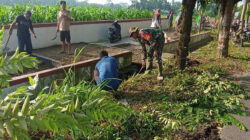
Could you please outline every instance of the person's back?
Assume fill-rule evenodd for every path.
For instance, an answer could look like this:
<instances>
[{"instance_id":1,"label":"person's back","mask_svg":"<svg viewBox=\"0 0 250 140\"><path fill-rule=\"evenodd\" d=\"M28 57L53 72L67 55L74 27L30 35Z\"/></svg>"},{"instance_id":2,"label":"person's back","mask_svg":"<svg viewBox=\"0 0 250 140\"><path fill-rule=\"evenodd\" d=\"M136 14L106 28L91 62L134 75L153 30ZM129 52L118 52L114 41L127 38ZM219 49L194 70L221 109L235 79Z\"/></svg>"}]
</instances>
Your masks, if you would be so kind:
<instances>
[{"instance_id":1,"label":"person's back","mask_svg":"<svg viewBox=\"0 0 250 140\"><path fill-rule=\"evenodd\" d=\"M116 35L121 36L121 28L120 24L116 21L113 23L114 28L115 26L115 31Z\"/></svg>"},{"instance_id":2,"label":"person's back","mask_svg":"<svg viewBox=\"0 0 250 140\"><path fill-rule=\"evenodd\" d=\"M101 60L97 63L96 68L99 74L97 79L96 81L97 85L101 85L104 84L104 87L101 89L108 90L117 90L120 84L120 80L118 78L118 65L116 59L112 57L107 56L103 56Z\"/></svg>"},{"instance_id":3,"label":"person's back","mask_svg":"<svg viewBox=\"0 0 250 140\"><path fill-rule=\"evenodd\" d=\"M153 19L152 17L152 22L151 27L154 28L161 28L161 14L160 9L157 9L155 13L154 14Z\"/></svg>"},{"instance_id":4,"label":"person's back","mask_svg":"<svg viewBox=\"0 0 250 140\"><path fill-rule=\"evenodd\" d=\"M175 21L175 30L178 32L180 32L180 26L182 18L182 12L180 12L176 18Z\"/></svg>"}]
</instances>

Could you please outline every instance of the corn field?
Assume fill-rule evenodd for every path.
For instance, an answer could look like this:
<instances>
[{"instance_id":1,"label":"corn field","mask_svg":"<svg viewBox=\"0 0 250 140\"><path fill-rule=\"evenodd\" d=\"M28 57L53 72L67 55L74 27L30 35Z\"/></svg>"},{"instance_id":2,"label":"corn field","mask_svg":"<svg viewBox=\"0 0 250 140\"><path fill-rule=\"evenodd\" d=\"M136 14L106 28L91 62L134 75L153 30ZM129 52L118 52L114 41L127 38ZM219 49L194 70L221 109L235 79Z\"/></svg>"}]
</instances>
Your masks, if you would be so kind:
<instances>
[{"instance_id":1,"label":"corn field","mask_svg":"<svg viewBox=\"0 0 250 140\"><path fill-rule=\"evenodd\" d=\"M107 8L95 7L73 6L68 6L67 9L72 12L71 13L72 17L72 21L86 21L107 20L112 20L131 19L150 18L153 16L153 12L147 10L125 9L115 9ZM60 9L60 5L52 6L48 6L36 5L29 4L25 5L4 6L0 6L0 22L2 25L6 24L10 24L18 15L22 15L26 10L31 10L32 12L32 19L33 23L52 23L57 21L57 13Z\"/></svg>"}]
</instances>

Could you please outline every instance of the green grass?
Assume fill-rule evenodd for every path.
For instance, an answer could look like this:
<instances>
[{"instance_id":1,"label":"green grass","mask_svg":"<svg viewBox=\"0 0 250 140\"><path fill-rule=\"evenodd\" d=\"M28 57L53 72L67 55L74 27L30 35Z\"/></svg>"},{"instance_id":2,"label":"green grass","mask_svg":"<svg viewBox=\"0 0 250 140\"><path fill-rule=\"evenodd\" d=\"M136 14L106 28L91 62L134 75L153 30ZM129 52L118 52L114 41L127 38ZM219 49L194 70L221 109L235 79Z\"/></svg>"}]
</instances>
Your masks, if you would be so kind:
<instances>
[{"instance_id":1,"label":"green grass","mask_svg":"<svg viewBox=\"0 0 250 140\"><path fill-rule=\"evenodd\" d=\"M230 41L229 46L229 57L220 59L216 59L216 48L218 43L217 41L213 41L204 47L190 54L189 58L192 60L196 60L200 62L201 64L195 69L198 69L208 71L212 73L222 74L226 75L246 72L250 67L250 48L248 47L242 47L233 45Z\"/></svg>"}]
</instances>

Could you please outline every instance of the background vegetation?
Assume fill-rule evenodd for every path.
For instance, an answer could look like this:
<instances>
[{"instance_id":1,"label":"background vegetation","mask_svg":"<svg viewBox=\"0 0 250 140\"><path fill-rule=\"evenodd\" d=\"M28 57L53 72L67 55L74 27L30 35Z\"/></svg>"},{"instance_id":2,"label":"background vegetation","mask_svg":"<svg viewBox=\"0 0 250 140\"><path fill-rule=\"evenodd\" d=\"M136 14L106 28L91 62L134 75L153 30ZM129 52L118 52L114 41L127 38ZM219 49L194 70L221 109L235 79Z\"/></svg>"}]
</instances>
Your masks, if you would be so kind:
<instances>
[{"instance_id":1,"label":"background vegetation","mask_svg":"<svg viewBox=\"0 0 250 140\"><path fill-rule=\"evenodd\" d=\"M125 9L116 9L96 7L91 7L73 6L69 6L68 8L71 12L73 21L83 21L104 20L111 20L128 19L149 18L153 17L153 13L147 10ZM25 5L21 5L15 4L17 5L9 6L0 6L0 20L1 24L8 24L12 22L18 15L22 15L26 10L31 10L33 14L32 17L32 21L35 23L47 23L56 22L57 20L57 14L60 9L60 5L52 6L46 6L29 4Z\"/></svg>"}]
</instances>

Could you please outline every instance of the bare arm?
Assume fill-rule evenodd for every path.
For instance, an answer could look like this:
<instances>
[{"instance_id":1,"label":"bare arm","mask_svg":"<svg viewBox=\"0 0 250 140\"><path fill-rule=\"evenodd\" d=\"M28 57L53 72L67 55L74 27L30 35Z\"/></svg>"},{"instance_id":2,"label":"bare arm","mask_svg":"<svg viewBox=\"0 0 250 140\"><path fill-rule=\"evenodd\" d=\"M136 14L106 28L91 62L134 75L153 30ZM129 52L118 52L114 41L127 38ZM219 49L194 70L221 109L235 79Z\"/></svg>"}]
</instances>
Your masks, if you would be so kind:
<instances>
[{"instance_id":1,"label":"bare arm","mask_svg":"<svg viewBox=\"0 0 250 140\"><path fill-rule=\"evenodd\" d=\"M69 12L67 16L68 20L71 21L71 13Z\"/></svg>"},{"instance_id":2,"label":"bare arm","mask_svg":"<svg viewBox=\"0 0 250 140\"><path fill-rule=\"evenodd\" d=\"M61 13L59 12L58 11L57 20L57 32L59 32L60 22L61 24L61 18L59 14Z\"/></svg>"},{"instance_id":3,"label":"bare arm","mask_svg":"<svg viewBox=\"0 0 250 140\"><path fill-rule=\"evenodd\" d=\"M36 35L33 28L31 29L30 29L35 39L37 39Z\"/></svg>"},{"instance_id":4,"label":"bare arm","mask_svg":"<svg viewBox=\"0 0 250 140\"><path fill-rule=\"evenodd\" d=\"M33 28L32 21L30 24L30 30L32 33L35 39L37 39L36 35Z\"/></svg>"},{"instance_id":5,"label":"bare arm","mask_svg":"<svg viewBox=\"0 0 250 140\"><path fill-rule=\"evenodd\" d=\"M161 15L159 15L159 22L161 25Z\"/></svg>"},{"instance_id":6,"label":"bare arm","mask_svg":"<svg viewBox=\"0 0 250 140\"><path fill-rule=\"evenodd\" d=\"M59 32L59 27L61 22L62 21L58 20L57 25L57 32Z\"/></svg>"},{"instance_id":7,"label":"bare arm","mask_svg":"<svg viewBox=\"0 0 250 140\"><path fill-rule=\"evenodd\" d=\"M99 72L96 68L93 73L93 79L97 84L97 81L99 77Z\"/></svg>"}]
</instances>

